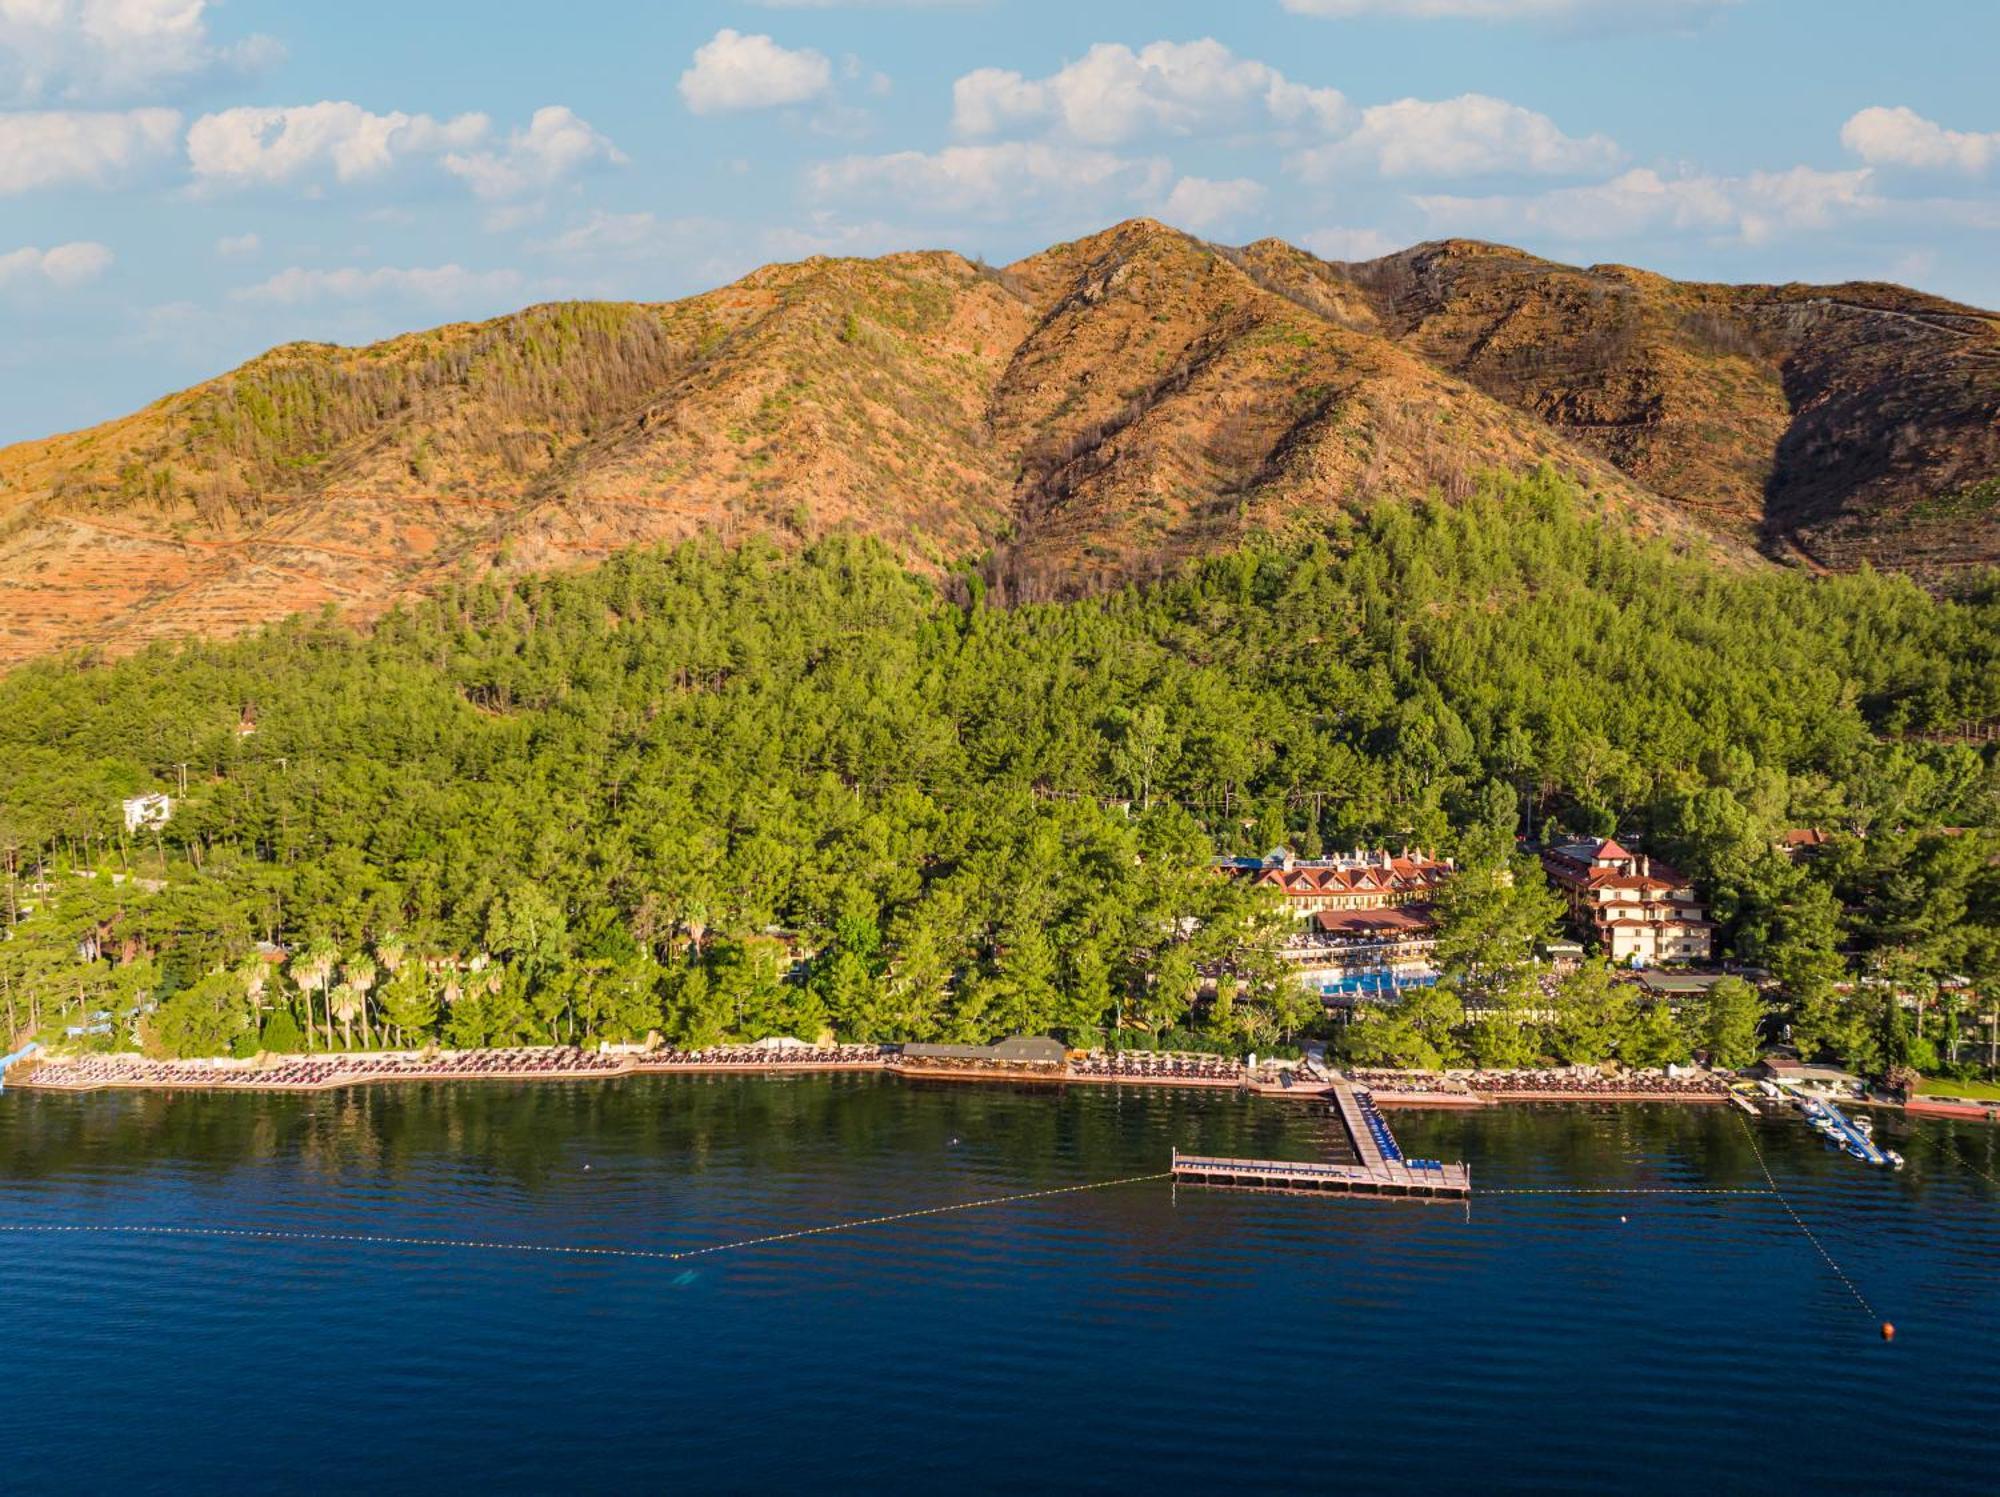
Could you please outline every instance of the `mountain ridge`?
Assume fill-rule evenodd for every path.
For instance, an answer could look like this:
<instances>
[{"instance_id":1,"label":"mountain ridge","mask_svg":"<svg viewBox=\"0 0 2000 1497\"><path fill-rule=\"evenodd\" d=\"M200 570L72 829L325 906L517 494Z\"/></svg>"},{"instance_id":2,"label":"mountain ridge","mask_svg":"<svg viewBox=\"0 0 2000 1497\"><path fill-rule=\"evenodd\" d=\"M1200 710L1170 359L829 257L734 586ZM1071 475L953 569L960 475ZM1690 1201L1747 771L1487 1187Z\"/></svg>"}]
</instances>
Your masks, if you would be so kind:
<instances>
[{"instance_id":1,"label":"mountain ridge","mask_svg":"<svg viewBox=\"0 0 2000 1497\"><path fill-rule=\"evenodd\" d=\"M1865 561L1931 575L2000 559L2000 318L1890 284L1742 287L1679 282L1626 266L1569 267L1484 241L1438 240L1368 262L1328 262L1276 239L1232 249L1136 219L996 269L941 250L768 266L718 290L668 303L552 303L355 347L294 342L100 427L0 448L0 662L85 644L122 650L154 638L230 632L329 603L363 616L466 572L569 565L702 532L804 539L838 528L879 536L917 569L939 573L979 556L1003 599L1064 596L1167 570L1195 555L1432 489L1454 497L1479 469L1555 464L1633 529L1752 563L1757 551L1838 569Z\"/></svg>"}]
</instances>

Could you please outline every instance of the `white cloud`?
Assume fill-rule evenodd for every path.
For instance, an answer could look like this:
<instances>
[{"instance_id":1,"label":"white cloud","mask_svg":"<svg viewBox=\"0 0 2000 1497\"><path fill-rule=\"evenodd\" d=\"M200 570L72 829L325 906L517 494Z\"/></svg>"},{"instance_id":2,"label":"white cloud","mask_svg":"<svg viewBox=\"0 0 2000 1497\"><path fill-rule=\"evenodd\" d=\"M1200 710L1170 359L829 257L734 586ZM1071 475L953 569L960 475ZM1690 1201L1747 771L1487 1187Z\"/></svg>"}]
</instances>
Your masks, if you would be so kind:
<instances>
[{"instance_id":1,"label":"white cloud","mask_svg":"<svg viewBox=\"0 0 2000 1497\"><path fill-rule=\"evenodd\" d=\"M1905 107L1874 107L1858 111L1841 129L1842 144L1868 164L1931 170L1952 170L1979 175L2000 158L2000 132L1964 132L1946 128Z\"/></svg>"},{"instance_id":2,"label":"white cloud","mask_svg":"<svg viewBox=\"0 0 2000 1497\"><path fill-rule=\"evenodd\" d=\"M517 291L522 280L513 270L475 272L453 263L435 267L311 269L293 266L257 284L231 293L235 300L292 305L331 301L353 302L395 299L436 303L459 303L496 297Z\"/></svg>"},{"instance_id":3,"label":"white cloud","mask_svg":"<svg viewBox=\"0 0 2000 1497\"><path fill-rule=\"evenodd\" d=\"M1564 174L1603 171L1616 164L1621 154L1614 142L1602 135L1568 137L1548 116L1485 94L1471 94L1434 102L1409 98L1365 109L1358 127L1343 139L1294 154L1289 166L1308 180L1320 181L1356 167L1371 168L1388 177L1454 177L1500 173Z\"/></svg>"},{"instance_id":4,"label":"white cloud","mask_svg":"<svg viewBox=\"0 0 2000 1497\"><path fill-rule=\"evenodd\" d=\"M1440 230L1453 233L1538 231L1567 241L1618 240L1666 230L1760 244L1788 232L1824 228L1843 218L1872 214L1881 208L1869 170L1835 172L1799 167L1783 172L1759 172L1736 178L1689 173L1669 178L1652 169L1632 169L1604 183L1559 189L1532 196L1424 196L1413 199Z\"/></svg>"},{"instance_id":5,"label":"white cloud","mask_svg":"<svg viewBox=\"0 0 2000 1497\"><path fill-rule=\"evenodd\" d=\"M1053 101L1047 84L1029 81L1020 72L985 67L960 77L954 84L953 128L962 135L983 136L999 134L1023 125L1034 126L1045 122L1053 110Z\"/></svg>"},{"instance_id":6,"label":"white cloud","mask_svg":"<svg viewBox=\"0 0 2000 1497\"><path fill-rule=\"evenodd\" d=\"M888 197L907 207L1005 220L1033 202L1066 201L1102 206L1112 199L1154 199L1167 188L1172 167L1162 158L1135 159L1108 152L1040 142L1015 142L992 145L951 147L934 153L909 151L877 156L852 156L815 166L808 179L812 191L822 199L846 200L858 196Z\"/></svg>"},{"instance_id":7,"label":"white cloud","mask_svg":"<svg viewBox=\"0 0 2000 1497\"><path fill-rule=\"evenodd\" d=\"M253 256L260 252L262 247L261 236L255 232L247 232L242 234L222 237L216 241L215 249L218 254L225 257L244 257Z\"/></svg>"},{"instance_id":8,"label":"white cloud","mask_svg":"<svg viewBox=\"0 0 2000 1497\"><path fill-rule=\"evenodd\" d=\"M196 182L211 186L277 185L327 177L345 183L377 176L409 161L432 160L485 200L505 200L543 191L592 162L621 163L626 159L613 143L565 105L538 108L526 127L511 131L504 143L488 144L492 125L484 114L465 114L444 121L425 114L374 113L348 101L324 101L316 104L278 108L240 107L201 117L188 129L187 151Z\"/></svg>"},{"instance_id":9,"label":"white cloud","mask_svg":"<svg viewBox=\"0 0 2000 1497\"><path fill-rule=\"evenodd\" d=\"M182 83L217 69L259 66L273 60L282 50L269 38L255 37L231 47L217 47L208 36L206 0L0 0L0 94L30 101L53 95L75 98L128 96Z\"/></svg>"},{"instance_id":10,"label":"white cloud","mask_svg":"<svg viewBox=\"0 0 2000 1497\"><path fill-rule=\"evenodd\" d=\"M825 94L832 83L833 67L827 56L811 49L789 50L765 34L744 34L725 27L694 53L693 65L681 74L678 87L687 108L699 115L806 103Z\"/></svg>"},{"instance_id":11,"label":"white cloud","mask_svg":"<svg viewBox=\"0 0 2000 1497\"><path fill-rule=\"evenodd\" d=\"M823 210L783 227L761 229L706 216L664 217L648 212L613 213L600 211L532 247L553 261L554 276L537 282L537 292L568 296L655 298L712 288L732 281L766 262L833 254L875 254L909 247L908 228L874 222L848 223Z\"/></svg>"},{"instance_id":12,"label":"white cloud","mask_svg":"<svg viewBox=\"0 0 2000 1497\"><path fill-rule=\"evenodd\" d=\"M439 156L477 144L487 133L490 121L482 114L466 114L444 122L424 114L374 113L347 101L323 101L315 104L285 107L237 107L201 117L188 129L187 148L191 168L198 183L217 186L277 185L327 173L344 183L378 175L410 157Z\"/></svg>"},{"instance_id":13,"label":"white cloud","mask_svg":"<svg viewBox=\"0 0 2000 1497\"><path fill-rule=\"evenodd\" d=\"M1247 216L1261 207L1268 196L1267 189L1259 182L1246 178L1216 180L1187 176L1177 181L1162 207L1161 216L1168 222L1183 228L1198 230Z\"/></svg>"},{"instance_id":14,"label":"white cloud","mask_svg":"<svg viewBox=\"0 0 2000 1497\"><path fill-rule=\"evenodd\" d=\"M614 145L566 106L547 106L536 111L527 129L512 131L504 150L449 154L443 159L446 169L466 181L477 196L487 199L509 198L547 189L572 172L592 162L622 163L627 159Z\"/></svg>"},{"instance_id":15,"label":"white cloud","mask_svg":"<svg viewBox=\"0 0 2000 1497\"><path fill-rule=\"evenodd\" d=\"M1529 21L1609 24L1624 28L1685 26L1740 0L1282 0L1284 9L1295 14L1338 19L1378 17L1412 20L1469 20L1491 22Z\"/></svg>"},{"instance_id":16,"label":"white cloud","mask_svg":"<svg viewBox=\"0 0 2000 1497\"><path fill-rule=\"evenodd\" d=\"M1739 203L1739 226L1743 239L1760 243L1786 231L1823 229L1844 218L1872 214L1882 207L1881 199L1872 191L1873 175L1869 170L1829 171L1800 166L1781 172L1757 172L1736 181L1735 190Z\"/></svg>"},{"instance_id":17,"label":"white cloud","mask_svg":"<svg viewBox=\"0 0 2000 1497\"><path fill-rule=\"evenodd\" d=\"M652 212L613 213L597 210L589 219L536 246L539 250L563 256L594 256L634 257L650 254L657 246L667 226Z\"/></svg>"},{"instance_id":18,"label":"white cloud","mask_svg":"<svg viewBox=\"0 0 2000 1497\"><path fill-rule=\"evenodd\" d=\"M727 248L731 253L730 264L741 262L742 231L721 220L703 216L663 218L649 211L615 213L598 210L581 222L532 247L559 260L597 264L647 264L681 261L695 255L706 259Z\"/></svg>"},{"instance_id":19,"label":"white cloud","mask_svg":"<svg viewBox=\"0 0 2000 1497\"><path fill-rule=\"evenodd\" d=\"M804 220L764 230L756 240L757 255L765 259L795 260L819 256L875 256L909 248L909 234L906 228L876 219L854 222L843 220L829 210L820 210L807 215Z\"/></svg>"},{"instance_id":20,"label":"white cloud","mask_svg":"<svg viewBox=\"0 0 2000 1497\"><path fill-rule=\"evenodd\" d=\"M1319 134L1342 127L1350 112L1338 90L1299 85L1265 63L1240 57L1214 38L1185 43L1155 42L1136 50L1122 44L1102 43L1049 77L1033 81L1014 71L987 68L962 76L954 85L954 128L965 136L990 136L1023 126L1048 125L1075 141L1109 146L1156 134L1185 136L1286 127L1308 128Z\"/></svg>"},{"instance_id":21,"label":"white cloud","mask_svg":"<svg viewBox=\"0 0 2000 1497\"><path fill-rule=\"evenodd\" d=\"M0 255L0 287L38 279L60 288L73 288L98 278L115 261L112 251L102 244L84 241L68 243L45 250L34 247L25 247Z\"/></svg>"},{"instance_id":22,"label":"white cloud","mask_svg":"<svg viewBox=\"0 0 2000 1497\"><path fill-rule=\"evenodd\" d=\"M1333 261L1352 262L1376 259L1393 252L1401 246L1374 228L1330 226L1301 235L1297 241L1299 245L1320 258Z\"/></svg>"},{"instance_id":23,"label":"white cloud","mask_svg":"<svg viewBox=\"0 0 2000 1497\"><path fill-rule=\"evenodd\" d=\"M827 209L796 216L785 225L761 228L705 216L663 217L650 212L612 213L599 211L532 248L552 259L559 278L536 283L554 294L652 298L727 284L765 263L821 256L876 255L910 248L909 227L876 220L848 221Z\"/></svg>"},{"instance_id":24,"label":"white cloud","mask_svg":"<svg viewBox=\"0 0 2000 1497\"><path fill-rule=\"evenodd\" d=\"M169 109L143 109L126 112L34 112L0 113L0 196L48 187L74 185L106 186L121 180L137 167L171 153L178 139L180 115Z\"/></svg>"}]
</instances>

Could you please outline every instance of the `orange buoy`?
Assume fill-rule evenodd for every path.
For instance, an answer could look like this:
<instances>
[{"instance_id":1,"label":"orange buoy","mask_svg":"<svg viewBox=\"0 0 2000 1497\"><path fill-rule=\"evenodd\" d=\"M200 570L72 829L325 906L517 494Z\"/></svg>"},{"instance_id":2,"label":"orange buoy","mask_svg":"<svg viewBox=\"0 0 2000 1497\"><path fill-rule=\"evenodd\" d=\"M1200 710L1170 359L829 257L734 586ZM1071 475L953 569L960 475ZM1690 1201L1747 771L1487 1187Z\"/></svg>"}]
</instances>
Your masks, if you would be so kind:
<instances>
[{"instance_id":1,"label":"orange buoy","mask_svg":"<svg viewBox=\"0 0 2000 1497\"><path fill-rule=\"evenodd\" d=\"M1880 1328L1883 1341L1893 1341L1896 1333L1893 1323L1885 1321Z\"/></svg>"}]
</instances>

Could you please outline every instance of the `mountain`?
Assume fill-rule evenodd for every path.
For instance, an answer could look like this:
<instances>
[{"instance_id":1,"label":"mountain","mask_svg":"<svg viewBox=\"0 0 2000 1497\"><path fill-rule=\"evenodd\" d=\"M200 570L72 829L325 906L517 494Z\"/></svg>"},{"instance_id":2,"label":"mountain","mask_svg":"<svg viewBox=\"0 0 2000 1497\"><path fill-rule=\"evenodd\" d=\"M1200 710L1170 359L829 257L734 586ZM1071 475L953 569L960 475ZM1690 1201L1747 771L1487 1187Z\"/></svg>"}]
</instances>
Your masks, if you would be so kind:
<instances>
[{"instance_id":1,"label":"mountain","mask_svg":"<svg viewBox=\"0 0 2000 1497\"><path fill-rule=\"evenodd\" d=\"M2000 557L2000 318L1890 285L1739 287L1687 284L1619 266L1566 267L1497 246L1450 240L1362 264L1329 263L1276 240L1226 249L1138 220L997 270L945 252L771 266L714 292L667 304L560 303L354 349L298 343L102 427L0 449L0 662L82 644L124 649L158 637L227 633L323 603L365 614L459 576L585 563L627 546L708 532L806 539L836 528L878 535L915 567L937 573L977 556L1003 598L1064 596L1169 569L1190 556L1433 488L1455 498L1478 469L1552 463L1580 480L1621 525L1754 563L1758 552L1825 568L1873 563L1931 574Z\"/></svg>"},{"instance_id":2,"label":"mountain","mask_svg":"<svg viewBox=\"0 0 2000 1497\"><path fill-rule=\"evenodd\" d=\"M1453 241L1334 271L1342 281L1365 290L1385 335L1607 459L1633 480L1716 528L1756 538L1771 552L1846 568L1863 561L1917 572L2000 560L2000 317L1892 285L1741 287L1676 282L1625 266L1567 267L1495 246Z\"/></svg>"}]
</instances>

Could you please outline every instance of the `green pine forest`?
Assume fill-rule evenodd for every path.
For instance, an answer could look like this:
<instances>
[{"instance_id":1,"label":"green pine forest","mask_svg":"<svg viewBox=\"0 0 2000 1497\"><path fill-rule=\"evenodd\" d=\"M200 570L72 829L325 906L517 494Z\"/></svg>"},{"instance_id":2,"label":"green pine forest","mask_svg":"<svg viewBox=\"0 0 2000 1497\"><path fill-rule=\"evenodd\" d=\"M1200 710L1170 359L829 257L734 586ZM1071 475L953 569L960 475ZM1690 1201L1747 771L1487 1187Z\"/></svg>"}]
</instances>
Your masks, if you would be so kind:
<instances>
[{"instance_id":1,"label":"green pine forest","mask_svg":"<svg viewBox=\"0 0 2000 1497\"><path fill-rule=\"evenodd\" d=\"M1899 578L1731 568L1636 539L1547 472L1486 482L1464 503L1385 504L1312 537L1259 544L1101 598L997 609L971 566L941 584L906 573L876 545L836 536L795 554L757 543L623 554L586 573L467 582L358 631L330 617L299 618L247 638L32 665L0 679L0 849L7 875L0 997L14 1039L98 1027L82 1044L187 1055L423 1044L590 1043L659 1033L688 1046L770 1036L975 1040L1045 1031L1082 1043L1273 1047L1325 1029L1316 1001L1282 976L1274 901L1212 871L1216 854L1412 846L1456 855L1464 871L1444 896L1440 988L1363 1014L1337 1037L1356 1061L1428 1064L1754 1056L1762 1031L1865 1068L1969 1072L1989 1060L1985 1013L2000 997L2000 761L1967 727L2000 719L2000 579L1938 598ZM1772 974L1764 990L1730 982L1697 1011L1647 1010L1600 965L1552 985L1530 957L1559 908L1515 838L1613 832L1681 865L1709 898L1724 953ZM126 836L120 800L154 790L177 797L169 824ZM1836 834L1820 856L1788 861L1772 844L1793 826Z\"/></svg>"}]
</instances>

